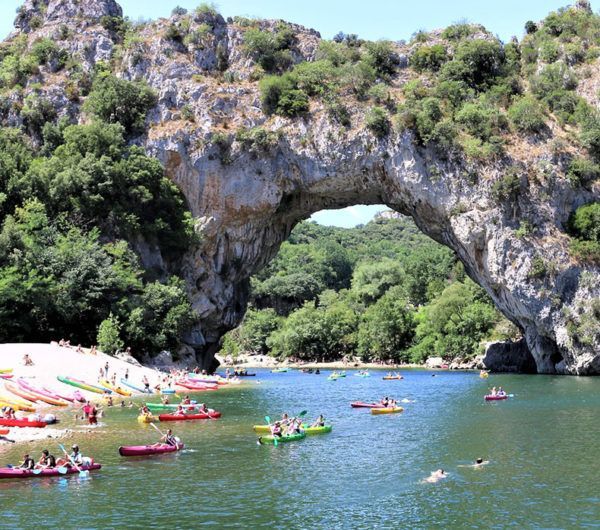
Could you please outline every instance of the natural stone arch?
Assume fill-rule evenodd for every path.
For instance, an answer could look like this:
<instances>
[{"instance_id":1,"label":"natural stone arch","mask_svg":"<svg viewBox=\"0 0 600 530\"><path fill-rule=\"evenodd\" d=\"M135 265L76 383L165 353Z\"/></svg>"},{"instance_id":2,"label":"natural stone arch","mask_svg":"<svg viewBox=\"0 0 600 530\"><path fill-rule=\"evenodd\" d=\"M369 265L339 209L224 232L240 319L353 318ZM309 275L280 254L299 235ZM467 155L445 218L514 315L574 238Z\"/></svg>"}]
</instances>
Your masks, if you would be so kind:
<instances>
[{"instance_id":1,"label":"natural stone arch","mask_svg":"<svg viewBox=\"0 0 600 530\"><path fill-rule=\"evenodd\" d=\"M346 134L337 141L330 140L332 134L339 134L339 128L323 118L286 126L286 134L268 151L252 151L234 141L226 166L210 150L195 159L185 152L159 151L176 182L181 186L199 223L202 244L187 256L185 271L201 326L189 339L208 364L218 347L219 337L242 320L248 297L248 279L272 258L295 225L320 209L340 208L356 204L384 204L401 213L411 216L424 233L455 251L470 277L485 289L501 312L522 330L539 372L590 373L599 370L598 357L574 347L566 335L564 307L589 294L590 286L579 285L580 267L569 260L566 235L562 231L571 210L592 198L584 191L576 193L566 181L554 183L556 197L550 205L528 190L526 174L519 175L522 193L503 204L493 197L490 186L506 172L507 167L485 168L480 173L445 159L441 153L417 148L410 134L400 134L381 141L365 130ZM515 211L537 218L536 237L521 239L515 236ZM542 257L549 270L544 278L531 277L533 259ZM310 146L303 139L308 132L314 136Z\"/></svg>"}]
</instances>

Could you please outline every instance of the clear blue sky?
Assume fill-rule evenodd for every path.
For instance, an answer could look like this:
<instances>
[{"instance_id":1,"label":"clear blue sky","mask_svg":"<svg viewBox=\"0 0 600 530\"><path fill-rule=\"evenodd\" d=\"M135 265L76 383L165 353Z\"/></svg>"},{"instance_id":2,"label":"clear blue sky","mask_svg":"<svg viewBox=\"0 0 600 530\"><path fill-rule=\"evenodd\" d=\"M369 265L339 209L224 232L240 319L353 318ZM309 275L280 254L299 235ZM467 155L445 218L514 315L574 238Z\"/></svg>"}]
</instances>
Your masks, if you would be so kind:
<instances>
[{"instance_id":1,"label":"clear blue sky","mask_svg":"<svg viewBox=\"0 0 600 530\"><path fill-rule=\"evenodd\" d=\"M565 0L369 0L306 0L296 1L274 0L220 0L215 3L223 16L240 15L282 19L311 27L319 31L324 38L330 38L339 31L358 34L362 38L375 40L384 38L393 40L408 39L418 29L429 30L446 26L460 20L481 23L506 42L512 35L522 36L525 21L542 19L551 11L574 2ZM135 20L139 18L150 19L168 16L175 5L192 8L200 4L200 0L120 0L125 15ZM356 206L349 209L318 213L314 217L319 223L349 226L366 222L382 207L366 207ZM0 0L0 35L4 38L12 29L12 23L17 7L23 4L22 0ZM592 7L597 7L593 0Z\"/></svg>"}]
</instances>

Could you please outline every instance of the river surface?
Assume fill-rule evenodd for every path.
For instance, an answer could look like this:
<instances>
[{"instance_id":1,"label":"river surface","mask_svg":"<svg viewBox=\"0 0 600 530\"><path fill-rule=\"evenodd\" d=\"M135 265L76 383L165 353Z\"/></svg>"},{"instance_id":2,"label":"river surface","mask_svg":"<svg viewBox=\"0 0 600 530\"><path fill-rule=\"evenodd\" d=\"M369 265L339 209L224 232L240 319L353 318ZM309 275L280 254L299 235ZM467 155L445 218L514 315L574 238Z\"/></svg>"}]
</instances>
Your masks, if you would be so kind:
<instances>
[{"instance_id":1,"label":"river surface","mask_svg":"<svg viewBox=\"0 0 600 530\"><path fill-rule=\"evenodd\" d=\"M0 528L57 528L66 529L239 527L244 528L600 528L600 378L589 378L494 374L484 381L476 373L415 370L405 370L402 381L382 381L383 372L373 372L370 378L348 377L334 382L326 380L327 372L317 375L293 372L274 374L258 370L259 376L246 379L246 385L196 395L224 414L220 420L161 424L172 426L188 447L180 453L144 459L119 457L119 445L155 442L158 435L150 426L137 424L135 409L112 408L93 433L79 432L75 436L84 454L92 456L104 466L86 478L72 477L0 481L2 509ZM264 422L265 413L274 418L283 412L294 413L307 409L311 418L322 412L334 425L333 433L277 446L259 446L251 426ZM402 414L374 416L366 409L351 409L350 400L376 400L384 395L410 400ZM515 397L503 402L485 403L482 398L491 385L502 386ZM23 446L0 451L1 465L18 462ZM449 477L435 484L421 482L436 468L445 468ZM30 449L36 457L44 446L58 453L55 440L31 445ZM481 469L462 467L480 456L491 462ZM65 426L72 424L72 413L62 412Z\"/></svg>"}]
</instances>

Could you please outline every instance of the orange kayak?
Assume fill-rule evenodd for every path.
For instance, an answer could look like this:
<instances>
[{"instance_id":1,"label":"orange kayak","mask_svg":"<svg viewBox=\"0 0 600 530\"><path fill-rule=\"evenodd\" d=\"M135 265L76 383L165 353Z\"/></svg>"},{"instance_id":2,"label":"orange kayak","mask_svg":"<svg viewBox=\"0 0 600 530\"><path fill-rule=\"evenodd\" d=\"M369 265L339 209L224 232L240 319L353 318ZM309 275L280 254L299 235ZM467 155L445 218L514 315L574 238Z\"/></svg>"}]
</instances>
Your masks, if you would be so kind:
<instances>
[{"instance_id":1,"label":"orange kayak","mask_svg":"<svg viewBox=\"0 0 600 530\"><path fill-rule=\"evenodd\" d=\"M18 386L14 383L6 382L5 387L8 391L15 395L32 403L37 402L38 398L34 394L23 389Z\"/></svg>"}]
</instances>

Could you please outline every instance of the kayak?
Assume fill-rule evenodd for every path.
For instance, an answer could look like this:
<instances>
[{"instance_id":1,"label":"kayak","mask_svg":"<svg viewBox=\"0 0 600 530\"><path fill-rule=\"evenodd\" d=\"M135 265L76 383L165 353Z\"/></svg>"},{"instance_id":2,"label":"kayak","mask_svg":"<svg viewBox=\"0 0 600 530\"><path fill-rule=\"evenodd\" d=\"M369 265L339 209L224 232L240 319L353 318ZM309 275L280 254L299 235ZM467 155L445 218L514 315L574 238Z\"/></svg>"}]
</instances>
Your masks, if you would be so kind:
<instances>
[{"instance_id":1,"label":"kayak","mask_svg":"<svg viewBox=\"0 0 600 530\"><path fill-rule=\"evenodd\" d=\"M271 370L271 373L283 373L288 372L288 368L278 368Z\"/></svg>"},{"instance_id":2,"label":"kayak","mask_svg":"<svg viewBox=\"0 0 600 530\"><path fill-rule=\"evenodd\" d=\"M221 417L221 413L217 411L212 411L209 413L179 414L160 414L158 417L161 422L168 421L178 421L201 420L213 418L214 419Z\"/></svg>"},{"instance_id":3,"label":"kayak","mask_svg":"<svg viewBox=\"0 0 600 530\"><path fill-rule=\"evenodd\" d=\"M216 385L209 385L202 383L193 383L189 381L178 381L175 385L180 387L186 391L192 392L211 391L215 390L219 387Z\"/></svg>"},{"instance_id":4,"label":"kayak","mask_svg":"<svg viewBox=\"0 0 600 530\"><path fill-rule=\"evenodd\" d=\"M13 378L13 374L0 374L0 378L6 379L10 379Z\"/></svg>"},{"instance_id":5,"label":"kayak","mask_svg":"<svg viewBox=\"0 0 600 530\"><path fill-rule=\"evenodd\" d=\"M13 372L13 368L8 368L4 369L0 369L0 374L8 374Z\"/></svg>"},{"instance_id":6,"label":"kayak","mask_svg":"<svg viewBox=\"0 0 600 530\"><path fill-rule=\"evenodd\" d=\"M291 435L287 435L279 437L277 437L270 435L261 436L258 440L260 444L264 445L267 444L274 444L274 439L277 438L277 443L285 443L300 440L305 438L306 434L303 432Z\"/></svg>"},{"instance_id":7,"label":"kayak","mask_svg":"<svg viewBox=\"0 0 600 530\"><path fill-rule=\"evenodd\" d=\"M63 391L56 392L56 394L59 398L67 400L67 401L84 403L86 400L85 396L78 390L76 390L69 394L61 392ZM44 390L51 392L48 388L44 387Z\"/></svg>"},{"instance_id":8,"label":"kayak","mask_svg":"<svg viewBox=\"0 0 600 530\"><path fill-rule=\"evenodd\" d=\"M29 412L35 412L35 407L33 407L31 403L20 400L17 398L10 398L4 394L0 394L0 406L8 406L16 410L24 411Z\"/></svg>"},{"instance_id":9,"label":"kayak","mask_svg":"<svg viewBox=\"0 0 600 530\"><path fill-rule=\"evenodd\" d=\"M33 386L23 379L19 379L17 382L20 388L26 391L31 393L32 395L37 396L39 400L55 406L67 406L68 402L62 399L57 395L49 391L43 390Z\"/></svg>"},{"instance_id":10,"label":"kayak","mask_svg":"<svg viewBox=\"0 0 600 530\"><path fill-rule=\"evenodd\" d=\"M484 398L487 401L496 401L508 399L508 395L485 395Z\"/></svg>"},{"instance_id":11,"label":"kayak","mask_svg":"<svg viewBox=\"0 0 600 530\"><path fill-rule=\"evenodd\" d=\"M159 421L157 420L159 419L151 414L141 414L137 417L137 421L140 423L149 423Z\"/></svg>"},{"instance_id":12,"label":"kayak","mask_svg":"<svg viewBox=\"0 0 600 530\"><path fill-rule=\"evenodd\" d=\"M349 405L354 408L383 408L383 405L379 403L373 403L357 402L353 402Z\"/></svg>"},{"instance_id":13,"label":"kayak","mask_svg":"<svg viewBox=\"0 0 600 530\"><path fill-rule=\"evenodd\" d=\"M150 392L143 389L132 384L127 380L121 377L120 382L121 384L137 392L144 393L150 393Z\"/></svg>"},{"instance_id":14,"label":"kayak","mask_svg":"<svg viewBox=\"0 0 600 530\"><path fill-rule=\"evenodd\" d=\"M34 394L23 389L13 383L6 382L5 387L9 392L34 404L38 399Z\"/></svg>"},{"instance_id":15,"label":"kayak","mask_svg":"<svg viewBox=\"0 0 600 530\"><path fill-rule=\"evenodd\" d=\"M152 403L146 403L147 408L152 411L167 410L176 410L180 404L174 404ZM198 407L198 404L194 403L181 406L185 409L193 409Z\"/></svg>"},{"instance_id":16,"label":"kayak","mask_svg":"<svg viewBox=\"0 0 600 530\"><path fill-rule=\"evenodd\" d=\"M173 389L162 389L158 391L155 392L158 394L163 395L170 394L168 395L175 394L175 390Z\"/></svg>"},{"instance_id":17,"label":"kayak","mask_svg":"<svg viewBox=\"0 0 600 530\"><path fill-rule=\"evenodd\" d=\"M113 385L108 380L102 379L99 381L102 386L123 396L128 397L132 396L131 392L120 387L121 386Z\"/></svg>"},{"instance_id":18,"label":"kayak","mask_svg":"<svg viewBox=\"0 0 600 530\"><path fill-rule=\"evenodd\" d=\"M11 429L0 429L0 435L5 435L9 434L10 430Z\"/></svg>"},{"instance_id":19,"label":"kayak","mask_svg":"<svg viewBox=\"0 0 600 530\"><path fill-rule=\"evenodd\" d=\"M370 377L370 374L368 373L357 373L353 375L356 375L354 376L361 377Z\"/></svg>"},{"instance_id":20,"label":"kayak","mask_svg":"<svg viewBox=\"0 0 600 530\"><path fill-rule=\"evenodd\" d=\"M40 473L34 473L33 471L16 468L0 468L0 479L23 478L32 478L62 476L62 474L58 470L58 468L48 469L42 469ZM95 464L78 466L78 469L71 467L66 467L66 474L72 474L79 473L80 471L89 471L101 469L101 464Z\"/></svg>"},{"instance_id":21,"label":"kayak","mask_svg":"<svg viewBox=\"0 0 600 530\"><path fill-rule=\"evenodd\" d=\"M385 380L399 380L403 379L403 376L383 376L382 379Z\"/></svg>"},{"instance_id":22,"label":"kayak","mask_svg":"<svg viewBox=\"0 0 600 530\"><path fill-rule=\"evenodd\" d=\"M47 423L42 421L30 421L26 419L12 419L0 418L0 426L11 427L23 427L42 428L46 427Z\"/></svg>"},{"instance_id":23,"label":"kayak","mask_svg":"<svg viewBox=\"0 0 600 530\"><path fill-rule=\"evenodd\" d=\"M168 444L137 446L125 446L119 447L119 454L126 457L133 456L147 456L166 453L176 452L184 448L184 443L180 443L175 446Z\"/></svg>"},{"instance_id":24,"label":"kayak","mask_svg":"<svg viewBox=\"0 0 600 530\"><path fill-rule=\"evenodd\" d=\"M372 408L370 413L376 415L381 414L390 414L403 412L403 407L387 407L385 408Z\"/></svg>"},{"instance_id":25,"label":"kayak","mask_svg":"<svg viewBox=\"0 0 600 530\"><path fill-rule=\"evenodd\" d=\"M322 427L311 427L304 423L302 427L305 434L322 434L329 433L333 430L331 425L326 425ZM269 425L255 425L253 428L257 434L271 434L271 429Z\"/></svg>"},{"instance_id":26,"label":"kayak","mask_svg":"<svg viewBox=\"0 0 600 530\"><path fill-rule=\"evenodd\" d=\"M327 380L334 381L336 381L341 377L337 376L329 376L328 375Z\"/></svg>"},{"instance_id":27,"label":"kayak","mask_svg":"<svg viewBox=\"0 0 600 530\"><path fill-rule=\"evenodd\" d=\"M105 393L106 389L93 385L87 383L73 378L62 376L57 376L57 378L60 382L91 392L101 394Z\"/></svg>"}]
</instances>

